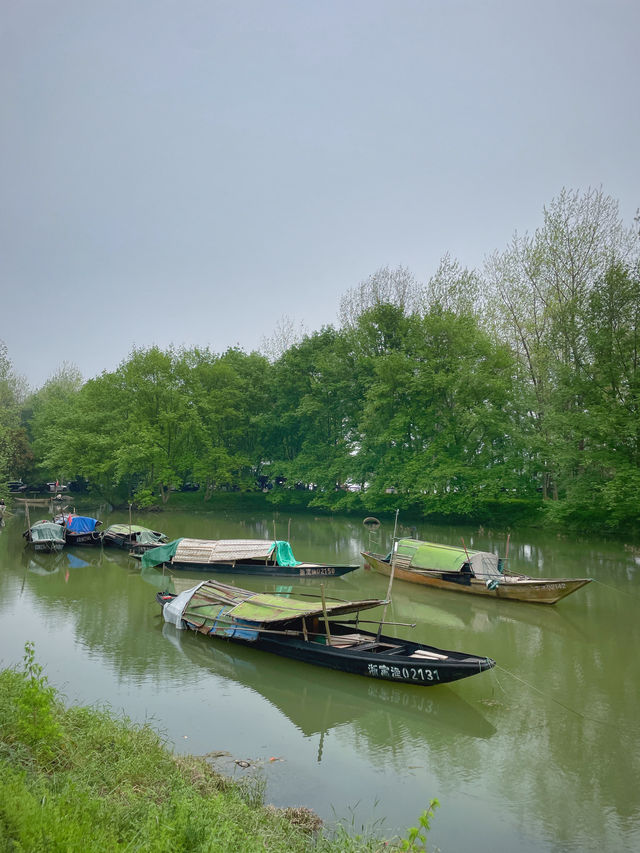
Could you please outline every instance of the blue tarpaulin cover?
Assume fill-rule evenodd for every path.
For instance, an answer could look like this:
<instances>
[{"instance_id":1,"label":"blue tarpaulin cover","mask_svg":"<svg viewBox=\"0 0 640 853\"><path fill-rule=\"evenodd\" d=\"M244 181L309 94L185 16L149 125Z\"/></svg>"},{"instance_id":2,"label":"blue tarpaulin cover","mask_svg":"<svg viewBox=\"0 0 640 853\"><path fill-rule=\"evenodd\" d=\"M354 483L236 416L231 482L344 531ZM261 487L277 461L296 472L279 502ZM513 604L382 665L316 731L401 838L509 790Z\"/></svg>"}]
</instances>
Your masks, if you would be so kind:
<instances>
[{"instance_id":1,"label":"blue tarpaulin cover","mask_svg":"<svg viewBox=\"0 0 640 853\"><path fill-rule=\"evenodd\" d=\"M79 516L72 516L66 520L66 526L69 531L76 533L86 533L93 532L98 522L95 518Z\"/></svg>"},{"instance_id":2,"label":"blue tarpaulin cover","mask_svg":"<svg viewBox=\"0 0 640 853\"><path fill-rule=\"evenodd\" d=\"M66 553L68 563L71 568L82 568L90 565L88 562L70 553Z\"/></svg>"}]
</instances>

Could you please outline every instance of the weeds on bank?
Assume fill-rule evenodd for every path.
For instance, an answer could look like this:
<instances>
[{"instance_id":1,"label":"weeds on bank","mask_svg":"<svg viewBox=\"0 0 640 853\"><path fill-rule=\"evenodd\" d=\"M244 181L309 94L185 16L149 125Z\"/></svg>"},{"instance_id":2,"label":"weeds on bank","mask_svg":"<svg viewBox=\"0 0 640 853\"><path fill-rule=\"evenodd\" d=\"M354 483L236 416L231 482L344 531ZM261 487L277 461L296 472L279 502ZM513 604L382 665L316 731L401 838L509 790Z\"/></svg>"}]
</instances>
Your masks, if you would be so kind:
<instances>
[{"instance_id":1,"label":"weeds on bank","mask_svg":"<svg viewBox=\"0 0 640 853\"><path fill-rule=\"evenodd\" d=\"M421 815L419 819L419 826L410 828L407 837L401 840L399 849L408 853L426 853L427 847L426 848L427 835L430 829L430 822L434 815L435 810L439 805L438 799L431 799L429 806Z\"/></svg>"},{"instance_id":2,"label":"weeds on bank","mask_svg":"<svg viewBox=\"0 0 640 853\"><path fill-rule=\"evenodd\" d=\"M420 850L435 800L424 823L397 846L366 835L351 835L339 825L330 839L321 832L321 820L308 809L278 809L263 807L264 779L238 785L215 772L205 759L189 756L174 756L161 737L148 726L114 718L110 711L83 707L65 707L36 662L33 643L26 643L23 672L11 668L0 673L0 850L30 851L73 850L93 851L122 850L178 853L182 851L220 851L314 853L378 853L384 849Z\"/></svg>"}]
</instances>

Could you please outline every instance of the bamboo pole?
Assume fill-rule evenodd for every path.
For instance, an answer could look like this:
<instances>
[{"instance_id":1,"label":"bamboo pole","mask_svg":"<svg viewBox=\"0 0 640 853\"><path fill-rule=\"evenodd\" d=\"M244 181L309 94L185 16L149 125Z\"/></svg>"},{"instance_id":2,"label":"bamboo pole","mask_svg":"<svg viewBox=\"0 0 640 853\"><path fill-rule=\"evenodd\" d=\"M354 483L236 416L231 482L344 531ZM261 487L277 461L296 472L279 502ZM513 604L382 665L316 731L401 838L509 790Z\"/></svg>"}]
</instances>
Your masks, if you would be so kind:
<instances>
[{"instance_id":1,"label":"bamboo pole","mask_svg":"<svg viewBox=\"0 0 640 853\"><path fill-rule=\"evenodd\" d=\"M340 624L352 624L356 625L361 623L368 624L379 624L379 620L358 619L352 620L348 620L340 619ZM416 628L417 623L407 623L392 621L384 621L382 624L393 626Z\"/></svg>"},{"instance_id":2,"label":"bamboo pole","mask_svg":"<svg viewBox=\"0 0 640 853\"><path fill-rule=\"evenodd\" d=\"M390 578L382 618L379 624L377 635L377 641L380 640L383 622L385 621L388 604L390 600L395 568L395 557L397 545L396 538L399 509L397 509L395 518L391 558L391 565Z\"/></svg>"},{"instance_id":3,"label":"bamboo pole","mask_svg":"<svg viewBox=\"0 0 640 853\"><path fill-rule=\"evenodd\" d=\"M465 542L463 537L461 537L461 539L467 560L468 561L470 565L470 560L469 555L466 548Z\"/></svg>"},{"instance_id":4,"label":"bamboo pole","mask_svg":"<svg viewBox=\"0 0 640 853\"><path fill-rule=\"evenodd\" d=\"M331 642L331 638L327 613L325 597L324 588L324 584L321 584L321 592L323 615L324 620L327 639L327 643L329 646Z\"/></svg>"}]
</instances>

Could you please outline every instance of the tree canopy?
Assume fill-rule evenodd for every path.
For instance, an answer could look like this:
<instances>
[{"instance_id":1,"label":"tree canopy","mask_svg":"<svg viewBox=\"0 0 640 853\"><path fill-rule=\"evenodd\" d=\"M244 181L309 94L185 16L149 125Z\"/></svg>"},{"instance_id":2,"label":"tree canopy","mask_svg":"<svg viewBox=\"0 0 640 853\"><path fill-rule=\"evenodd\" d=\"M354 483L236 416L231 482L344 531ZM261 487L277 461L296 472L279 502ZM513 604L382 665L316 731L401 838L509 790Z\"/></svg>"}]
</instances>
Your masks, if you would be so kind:
<instances>
[{"instance_id":1,"label":"tree canopy","mask_svg":"<svg viewBox=\"0 0 640 853\"><path fill-rule=\"evenodd\" d=\"M515 235L507 249L488 258L483 271L467 270L447 254L424 287L407 268L383 268L345 294L340 307L341 324L302 334L283 326L264 355L231 349L219 355L207 349L135 348L117 369L84 382L75 369L66 365L42 387L26 398L3 346L0 351L0 474L83 479L111 500L165 501L186 482L197 483L205 500L217 489L264 488L270 500L299 499L316 507L378 511L399 506L432 518L514 518L518 513L575 526L586 524L637 530L640 526L637 497L640 480L640 274L638 233L622 224L616 202L598 189L580 193L564 191L543 211L542 226L532 235Z\"/></svg>"}]
</instances>

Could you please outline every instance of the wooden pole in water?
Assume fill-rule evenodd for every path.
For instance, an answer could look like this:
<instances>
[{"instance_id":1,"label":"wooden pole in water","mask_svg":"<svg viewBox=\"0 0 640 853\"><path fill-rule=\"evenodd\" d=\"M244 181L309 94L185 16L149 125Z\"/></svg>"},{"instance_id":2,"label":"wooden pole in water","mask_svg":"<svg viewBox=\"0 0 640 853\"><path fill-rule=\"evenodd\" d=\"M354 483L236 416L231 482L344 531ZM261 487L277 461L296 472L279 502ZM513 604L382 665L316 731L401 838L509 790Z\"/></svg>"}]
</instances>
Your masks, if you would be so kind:
<instances>
[{"instance_id":1,"label":"wooden pole in water","mask_svg":"<svg viewBox=\"0 0 640 853\"><path fill-rule=\"evenodd\" d=\"M463 537L461 537L461 539L463 546L467 559L468 562L470 563L469 557Z\"/></svg>"},{"instance_id":2,"label":"wooden pole in water","mask_svg":"<svg viewBox=\"0 0 640 853\"><path fill-rule=\"evenodd\" d=\"M505 563L507 559L508 560L509 547L510 539L510 532L507 537L506 549L505 558Z\"/></svg>"},{"instance_id":3,"label":"wooden pole in water","mask_svg":"<svg viewBox=\"0 0 640 853\"><path fill-rule=\"evenodd\" d=\"M321 584L321 594L323 613L324 620L326 633L327 637L327 644L330 645L331 641L331 637L330 633L329 624L326 607L325 595L324 588L324 584Z\"/></svg>"},{"instance_id":4,"label":"wooden pole in water","mask_svg":"<svg viewBox=\"0 0 640 853\"><path fill-rule=\"evenodd\" d=\"M397 509L395 518L391 557L391 565L390 578L382 618L380 622L377 634L377 641L379 641L381 634L383 622L385 621L388 604L390 600L395 568L395 557L397 544L396 539L398 517L399 509Z\"/></svg>"}]
</instances>

